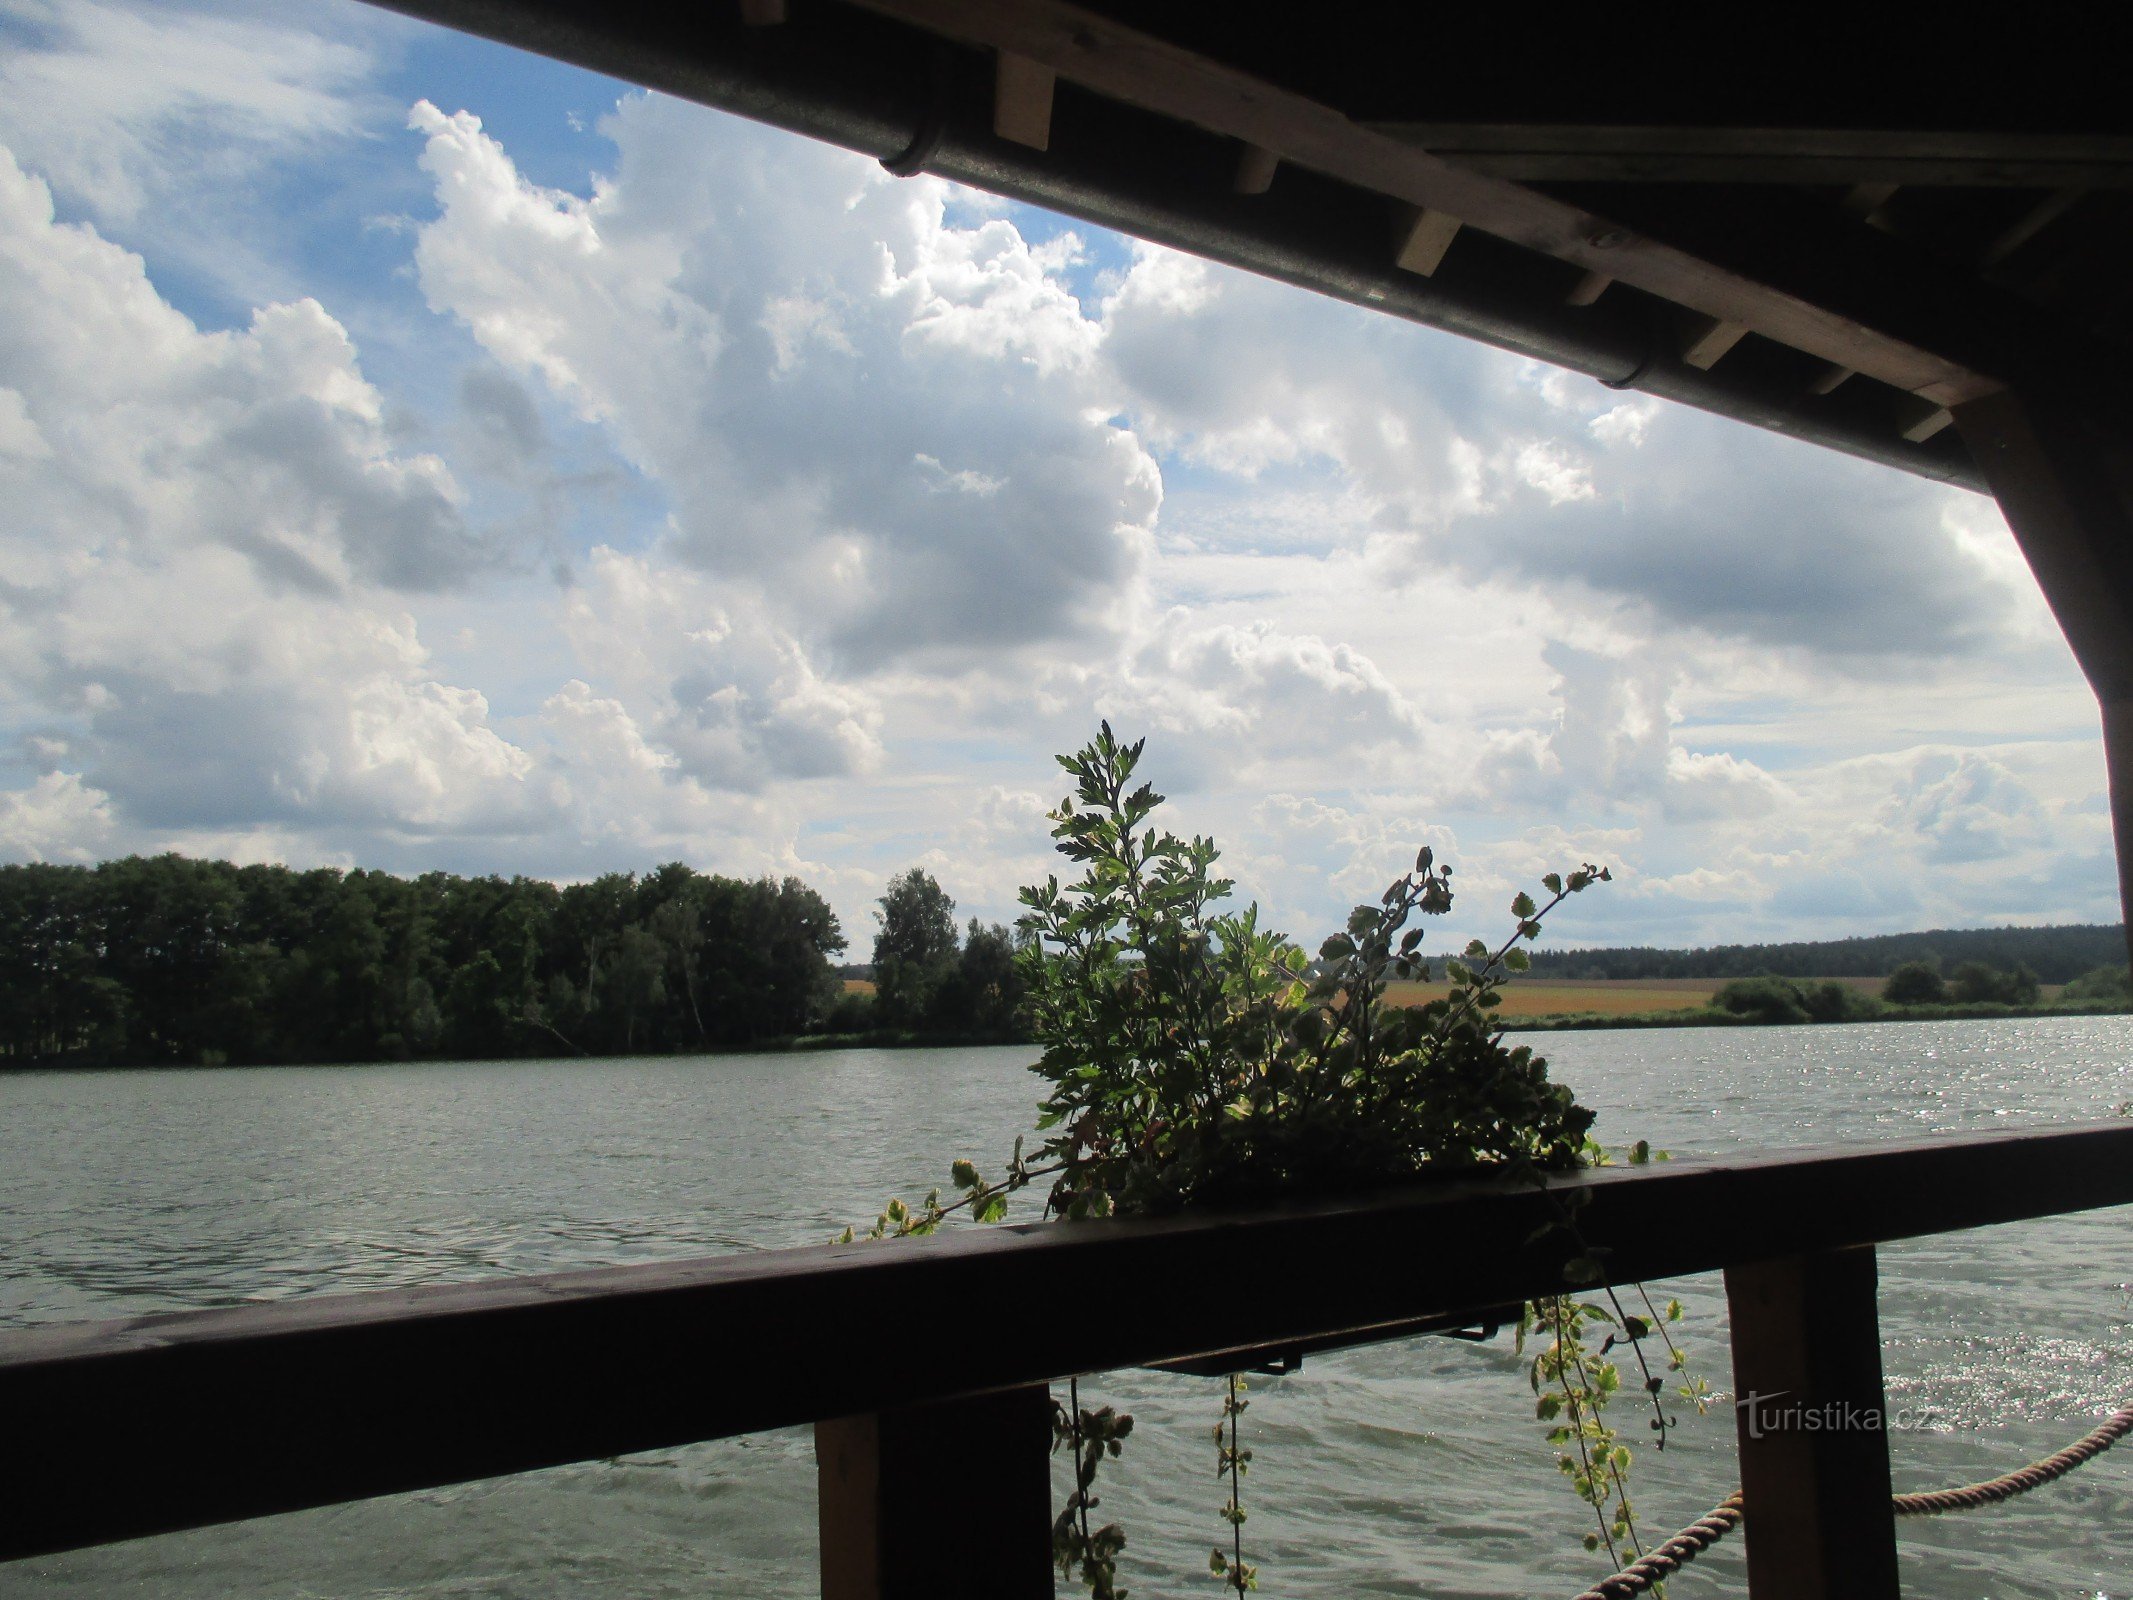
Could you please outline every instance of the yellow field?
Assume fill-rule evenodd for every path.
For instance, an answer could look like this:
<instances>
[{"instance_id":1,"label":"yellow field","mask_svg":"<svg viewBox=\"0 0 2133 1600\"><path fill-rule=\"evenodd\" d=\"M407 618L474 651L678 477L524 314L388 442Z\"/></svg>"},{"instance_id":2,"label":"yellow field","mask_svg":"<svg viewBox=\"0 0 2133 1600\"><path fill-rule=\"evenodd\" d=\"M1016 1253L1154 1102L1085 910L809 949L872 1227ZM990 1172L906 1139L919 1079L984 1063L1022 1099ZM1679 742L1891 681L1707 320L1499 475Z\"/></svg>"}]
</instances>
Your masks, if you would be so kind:
<instances>
[{"instance_id":1,"label":"yellow field","mask_svg":"<svg viewBox=\"0 0 2133 1600\"><path fill-rule=\"evenodd\" d=\"M848 994L861 993L871 995L877 990L874 981L856 978L844 978L842 982L843 992Z\"/></svg>"},{"instance_id":2,"label":"yellow field","mask_svg":"<svg viewBox=\"0 0 2133 1600\"><path fill-rule=\"evenodd\" d=\"M1578 1013L1621 1015L1645 1012L1694 1009L1707 1005L1724 980L1670 979L1554 982L1519 979L1506 984L1498 1014L1509 1018ZM1424 1004L1448 995L1447 984L1401 982L1388 985L1385 999L1390 1004L1408 1006Z\"/></svg>"}]
</instances>

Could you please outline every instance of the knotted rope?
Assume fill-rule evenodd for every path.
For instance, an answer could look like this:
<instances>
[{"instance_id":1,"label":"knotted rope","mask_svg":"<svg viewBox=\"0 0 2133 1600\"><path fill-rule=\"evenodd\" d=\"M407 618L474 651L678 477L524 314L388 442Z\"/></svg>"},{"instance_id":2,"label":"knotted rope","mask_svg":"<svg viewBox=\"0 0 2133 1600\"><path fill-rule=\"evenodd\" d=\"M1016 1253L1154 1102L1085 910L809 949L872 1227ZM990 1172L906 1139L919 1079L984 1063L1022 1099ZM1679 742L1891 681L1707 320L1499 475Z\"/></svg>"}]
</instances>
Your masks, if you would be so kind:
<instances>
[{"instance_id":1,"label":"knotted rope","mask_svg":"<svg viewBox=\"0 0 2133 1600\"><path fill-rule=\"evenodd\" d=\"M2088 1434L2053 1455L1988 1481L1951 1489L1892 1496L1892 1510L1896 1516L1935 1515L2003 1502L2053 1481L2095 1457L2133 1431L2133 1405L2127 1405ZM1741 1490L1736 1490L1706 1515L1632 1563L1577 1596L1575 1600L1629 1600L1670 1577L1741 1524L1746 1514Z\"/></svg>"}]
</instances>

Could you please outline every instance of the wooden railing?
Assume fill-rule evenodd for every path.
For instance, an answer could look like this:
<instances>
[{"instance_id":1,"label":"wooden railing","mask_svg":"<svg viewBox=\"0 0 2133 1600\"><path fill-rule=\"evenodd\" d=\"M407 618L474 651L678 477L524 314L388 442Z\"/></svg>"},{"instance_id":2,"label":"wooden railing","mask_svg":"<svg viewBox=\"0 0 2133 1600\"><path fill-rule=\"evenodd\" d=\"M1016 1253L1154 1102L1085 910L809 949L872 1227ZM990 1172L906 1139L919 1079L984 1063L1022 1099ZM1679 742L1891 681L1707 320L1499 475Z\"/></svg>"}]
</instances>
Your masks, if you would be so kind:
<instances>
[{"instance_id":1,"label":"wooden railing","mask_svg":"<svg viewBox=\"0 0 2133 1600\"><path fill-rule=\"evenodd\" d=\"M1551 1224L1580 1192L1579 1227L1619 1283L1727 1269L1737 1390L1794 1395L1800 1404L1883 1409L1873 1244L2133 1201L2133 1125L2117 1125L1584 1171L1535 1189L1468 1181L1253 1213L969 1229L888 1245L831 1246L27 1329L0 1335L0 1560L803 1423L818 1424L826 1596L977 1593L1004 1599L1051 1593L1048 1383L1072 1374L1180 1361L1251 1364L1280 1352L1458 1320L1560 1289L1576 1244ZM1743 1431L1740 1466L1750 1508L1749 1577L1756 1596L1893 1596L1897 1589L1885 1430ZM988 1501L967 1511L898 1506L937 1458L964 1463L988 1460ZM1082 1322L1011 1315L1099 1274L1131 1314ZM1206 1285L1246 1277L1266 1289L1244 1300L1207 1293ZM924 1551L898 1548L898 1529L923 1528Z\"/></svg>"}]
</instances>

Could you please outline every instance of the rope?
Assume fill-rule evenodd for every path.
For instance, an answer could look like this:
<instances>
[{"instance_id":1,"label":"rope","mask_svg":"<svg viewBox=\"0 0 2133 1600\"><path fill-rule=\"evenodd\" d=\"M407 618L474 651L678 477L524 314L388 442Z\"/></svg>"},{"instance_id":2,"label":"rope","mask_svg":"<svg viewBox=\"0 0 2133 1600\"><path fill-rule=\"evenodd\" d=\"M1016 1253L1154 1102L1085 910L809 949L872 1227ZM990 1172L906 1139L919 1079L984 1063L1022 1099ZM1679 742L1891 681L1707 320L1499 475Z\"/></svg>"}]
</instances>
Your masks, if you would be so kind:
<instances>
[{"instance_id":1,"label":"rope","mask_svg":"<svg viewBox=\"0 0 2133 1600\"><path fill-rule=\"evenodd\" d=\"M1935 1515L2003 1502L2053 1481L2095 1457L2133 1431L2133 1404L2128 1404L2087 1435L2053 1455L1988 1481L1952 1489L1891 1496L1895 1516ZM1630 1600L1680 1571L1686 1564L1743 1523L1745 1513L1742 1491L1737 1489L1710 1512L1638 1560L1596 1583L1574 1600Z\"/></svg>"},{"instance_id":2,"label":"rope","mask_svg":"<svg viewBox=\"0 0 2133 1600\"><path fill-rule=\"evenodd\" d=\"M2001 1502L2051 1482L2090 1460L2133 1431L2133 1405L2127 1405L2086 1436L2052 1456L1986 1482L1945 1490L1893 1496L1893 1508L1897 1516L1934 1515Z\"/></svg>"},{"instance_id":3,"label":"rope","mask_svg":"<svg viewBox=\"0 0 2133 1600\"><path fill-rule=\"evenodd\" d=\"M1603 1579L1575 1600L1627 1600L1677 1573L1682 1567L1740 1525L1743 1517L1743 1496L1738 1489L1701 1518L1636 1561Z\"/></svg>"}]
</instances>

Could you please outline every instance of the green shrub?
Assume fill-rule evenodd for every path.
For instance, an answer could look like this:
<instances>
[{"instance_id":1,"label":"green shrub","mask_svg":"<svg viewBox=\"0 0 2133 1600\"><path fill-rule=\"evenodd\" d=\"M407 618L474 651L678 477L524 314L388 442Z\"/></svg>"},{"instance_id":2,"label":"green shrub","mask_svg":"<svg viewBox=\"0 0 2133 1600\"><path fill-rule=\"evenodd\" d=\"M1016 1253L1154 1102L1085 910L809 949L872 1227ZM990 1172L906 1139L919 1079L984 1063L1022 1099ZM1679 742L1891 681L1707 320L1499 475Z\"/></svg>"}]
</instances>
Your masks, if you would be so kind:
<instances>
[{"instance_id":1,"label":"green shrub","mask_svg":"<svg viewBox=\"0 0 2133 1600\"><path fill-rule=\"evenodd\" d=\"M1814 1020L1798 985L1786 979L1763 976L1729 981L1714 995L1714 1004L1724 1010L1765 1024L1804 1023Z\"/></svg>"},{"instance_id":2,"label":"green shrub","mask_svg":"<svg viewBox=\"0 0 2133 1600\"><path fill-rule=\"evenodd\" d=\"M2133 981L2126 967L2102 966L2082 974L2065 985L2060 994L2062 1000L2122 1002L2133 1000Z\"/></svg>"},{"instance_id":3,"label":"green shrub","mask_svg":"<svg viewBox=\"0 0 2133 1600\"><path fill-rule=\"evenodd\" d=\"M2033 1005L2039 996L2038 979L2026 964L2018 963L2012 971L2002 971L1979 961L1966 961L1956 968L1948 985L1950 998L1959 1003L1997 1003L2011 1005Z\"/></svg>"},{"instance_id":4,"label":"green shrub","mask_svg":"<svg viewBox=\"0 0 2133 1600\"><path fill-rule=\"evenodd\" d=\"M1945 1003L1948 990L1936 966L1924 961L1911 961L1898 966L1883 986L1882 997L1886 1002L1896 1005L1935 1005Z\"/></svg>"}]
</instances>

